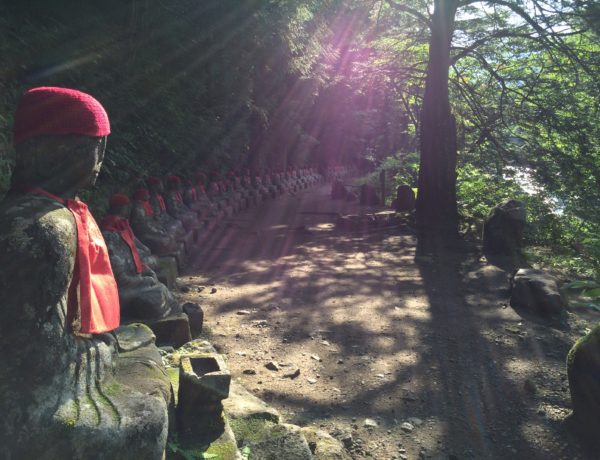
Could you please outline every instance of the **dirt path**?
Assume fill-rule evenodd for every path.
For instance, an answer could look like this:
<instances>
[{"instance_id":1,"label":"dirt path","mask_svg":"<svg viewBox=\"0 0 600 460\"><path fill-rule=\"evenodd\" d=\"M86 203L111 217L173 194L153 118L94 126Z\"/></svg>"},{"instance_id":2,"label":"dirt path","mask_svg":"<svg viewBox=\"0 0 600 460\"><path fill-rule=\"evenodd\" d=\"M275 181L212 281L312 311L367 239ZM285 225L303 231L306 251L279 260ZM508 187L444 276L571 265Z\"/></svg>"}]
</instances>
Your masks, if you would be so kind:
<instances>
[{"instance_id":1,"label":"dirt path","mask_svg":"<svg viewBox=\"0 0 600 460\"><path fill-rule=\"evenodd\" d=\"M448 254L437 259L415 257L415 236L395 230L357 234L336 232L332 224L336 212L350 213L365 209L354 203L332 202L328 185L294 196L284 197L238 215L196 258L194 275L180 278L179 282L191 289L181 297L202 303L212 343L227 357L232 374L251 391L281 411L286 422L317 426L344 440L354 458L526 459L589 458L565 427L570 405L564 360L568 349L590 324L571 315L570 330L556 330L524 320L508 306L507 274L481 261L475 252ZM268 370L264 365L275 360L280 370ZM282 377L299 369L297 378Z\"/></svg>"}]
</instances>

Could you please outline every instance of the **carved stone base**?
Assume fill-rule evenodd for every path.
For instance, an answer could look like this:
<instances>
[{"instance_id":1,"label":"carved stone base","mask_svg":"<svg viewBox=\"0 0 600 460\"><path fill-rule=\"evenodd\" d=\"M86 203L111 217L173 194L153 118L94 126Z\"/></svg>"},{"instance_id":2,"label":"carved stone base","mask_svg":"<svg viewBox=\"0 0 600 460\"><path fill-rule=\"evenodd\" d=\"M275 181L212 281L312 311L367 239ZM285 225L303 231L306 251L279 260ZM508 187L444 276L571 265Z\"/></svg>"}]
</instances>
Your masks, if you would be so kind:
<instances>
[{"instance_id":1,"label":"carved stone base","mask_svg":"<svg viewBox=\"0 0 600 460\"><path fill-rule=\"evenodd\" d=\"M149 321L146 323L154 333L156 336L156 342L158 346L164 346L168 345L177 348L188 342L192 339L191 334L188 316L184 313L175 315L171 315L165 318L153 321Z\"/></svg>"},{"instance_id":2,"label":"carved stone base","mask_svg":"<svg viewBox=\"0 0 600 460\"><path fill-rule=\"evenodd\" d=\"M178 266L176 257L172 256L157 256L158 262L158 266L156 272L157 278L171 290L175 289L176 285L176 279L179 275L178 270Z\"/></svg>"}]
</instances>

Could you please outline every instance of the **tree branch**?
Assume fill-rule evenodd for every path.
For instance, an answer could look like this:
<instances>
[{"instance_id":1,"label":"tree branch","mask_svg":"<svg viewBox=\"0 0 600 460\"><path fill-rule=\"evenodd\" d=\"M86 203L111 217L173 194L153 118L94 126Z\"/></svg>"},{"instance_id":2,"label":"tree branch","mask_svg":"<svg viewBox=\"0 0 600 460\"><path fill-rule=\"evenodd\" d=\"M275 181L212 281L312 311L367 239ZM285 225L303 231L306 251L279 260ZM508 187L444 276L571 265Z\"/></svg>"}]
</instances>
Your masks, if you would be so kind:
<instances>
[{"instance_id":1,"label":"tree branch","mask_svg":"<svg viewBox=\"0 0 600 460\"><path fill-rule=\"evenodd\" d=\"M392 0L387 0L387 2L390 6L399 11L404 12L409 14L420 21L420 22L430 28L431 23L430 18L425 15L414 8L408 6L403 4L397 3Z\"/></svg>"}]
</instances>

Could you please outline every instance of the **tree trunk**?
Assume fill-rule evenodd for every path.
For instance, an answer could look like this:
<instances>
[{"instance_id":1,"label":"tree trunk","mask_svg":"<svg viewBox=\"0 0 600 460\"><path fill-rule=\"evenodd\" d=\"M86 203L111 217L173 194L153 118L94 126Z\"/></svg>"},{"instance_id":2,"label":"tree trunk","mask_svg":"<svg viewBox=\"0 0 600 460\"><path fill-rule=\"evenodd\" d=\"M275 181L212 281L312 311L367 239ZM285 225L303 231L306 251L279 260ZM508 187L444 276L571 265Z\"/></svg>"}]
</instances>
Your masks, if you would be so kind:
<instances>
[{"instance_id":1,"label":"tree trunk","mask_svg":"<svg viewBox=\"0 0 600 460\"><path fill-rule=\"evenodd\" d=\"M423 238L435 235L444 239L457 237L458 233L458 220L456 198L456 160L457 154L455 121L450 108L448 85L448 76L450 60L450 47L454 26L454 19L458 4L458 0L436 0L431 25L431 36L429 48L429 59L421 117L420 144L420 164L416 210L417 227Z\"/></svg>"}]
</instances>

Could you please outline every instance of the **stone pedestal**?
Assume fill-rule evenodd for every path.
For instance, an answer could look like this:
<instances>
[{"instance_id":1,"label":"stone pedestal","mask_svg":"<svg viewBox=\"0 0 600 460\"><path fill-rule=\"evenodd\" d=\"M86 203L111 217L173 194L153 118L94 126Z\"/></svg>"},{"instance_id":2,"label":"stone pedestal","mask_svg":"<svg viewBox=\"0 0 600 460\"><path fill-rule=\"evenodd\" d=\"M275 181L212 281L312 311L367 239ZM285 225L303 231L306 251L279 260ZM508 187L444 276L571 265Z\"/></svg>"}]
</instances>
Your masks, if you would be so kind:
<instances>
[{"instance_id":1,"label":"stone pedestal","mask_svg":"<svg viewBox=\"0 0 600 460\"><path fill-rule=\"evenodd\" d=\"M191 340L191 334L189 321L188 317L185 313L181 313L156 320L146 322L146 323L154 333L156 337L156 342L158 346L170 345L176 348L181 346Z\"/></svg>"},{"instance_id":2,"label":"stone pedestal","mask_svg":"<svg viewBox=\"0 0 600 460\"><path fill-rule=\"evenodd\" d=\"M156 272L157 278L171 290L175 289L176 285L176 279L179 275L178 270L178 266L176 257L172 256L156 256L158 262L158 266Z\"/></svg>"},{"instance_id":3,"label":"stone pedestal","mask_svg":"<svg viewBox=\"0 0 600 460\"><path fill-rule=\"evenodd\" d=\"M200 432L205 434L220 433L224 430L223 409L222 400L228 397L231 380L231 376L221 356L217 354L197 354L182 357L180 363L178 402L176 418L179 433L185 436Z\"/></svg>"},{"instance_id":4,"label":"stone pedestal","mask_svg":"<svg viewBox=\"0 0 600 460\"><path fill-rule=\"evenodd\" d=\"M193 337L198 336L202 331L203 325L204 313L200 305L190 302L188 302L182 305L183 312L188 316L190 330Z\"/></svg>"}]
</instances>

